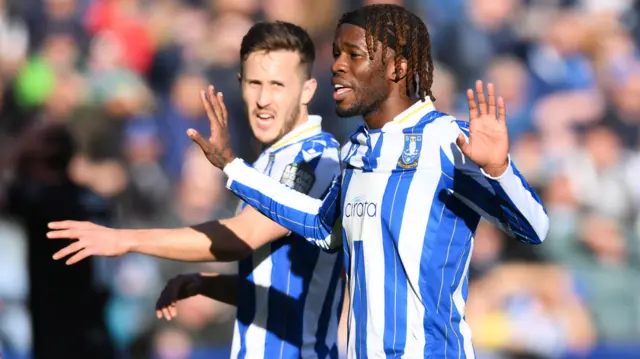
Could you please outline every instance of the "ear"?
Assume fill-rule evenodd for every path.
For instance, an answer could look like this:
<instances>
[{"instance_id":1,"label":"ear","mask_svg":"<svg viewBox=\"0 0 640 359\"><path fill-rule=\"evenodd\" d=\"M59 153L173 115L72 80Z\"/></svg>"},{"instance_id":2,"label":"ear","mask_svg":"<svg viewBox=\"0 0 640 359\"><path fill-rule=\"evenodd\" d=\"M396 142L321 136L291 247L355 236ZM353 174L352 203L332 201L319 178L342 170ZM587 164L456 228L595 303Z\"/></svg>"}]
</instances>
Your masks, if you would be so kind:
<instances>
[{"instance_id":1,"label":"ear","mask_svg":"<svg viewBox=\"0 0 640 359\"><path fill-rule=\"evenodd\" d=\"M241 83L242 81L242 76L241 72L238 72L237 75L238 82Z\"/></svg>"},{"instance_id":2,"label":"ear","mask_svg":"<svg viewBox=\"0 0 640 359\"><path fill-rule=\"evenodd\" d=\"M310 79L305 81L303 84L301 99L301 103L305 106L309 104L313 97L317 89L317 81L314 77Z\"/></svg>"},{"instance_id":3,"label":"ear","mask_svg":"<svg viewBox=\"0 0 640 359\"><path fill-rule=\"evenodd\" d=\"M398 82L403 79L407 76L408 66L407 61L404 57L400 57L398 60L394 60L392 57L387 63L387 67L386 71L388 79L395 82ZM396 65L396 61L400 62L400 70L398 74L397 72Z\"/></svg>"}]
</instances>

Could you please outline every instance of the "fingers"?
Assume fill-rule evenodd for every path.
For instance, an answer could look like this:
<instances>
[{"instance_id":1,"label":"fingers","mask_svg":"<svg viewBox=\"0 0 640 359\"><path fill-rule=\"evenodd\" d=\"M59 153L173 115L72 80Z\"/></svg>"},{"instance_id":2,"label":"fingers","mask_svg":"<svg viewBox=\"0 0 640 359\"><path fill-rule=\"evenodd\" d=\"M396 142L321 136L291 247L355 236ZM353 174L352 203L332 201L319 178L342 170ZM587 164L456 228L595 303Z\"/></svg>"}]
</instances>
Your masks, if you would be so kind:
<instances>
[{"instance_id":1,"label":"fingers","mask_svg":"<svg viewBox=\"0 0 640 359\"><path fill-rule=\"evenodd\" d=\"M48 228L51 229L72 229L70 228L79 229L83 229L90 228L96 225L90 222L79 221L67 220L65 221L49 222L48 224Z\"/></svg>"},{"instance_id":2,"label":"fingers","mask_svg":"<svg viewBox=\"0 0 640 359\"><path fill-rule=\"evenodd\" d=\"M188 129L187 132L188 137L200 147L205 154L209 152L209 147L210 143L200 135L198 131L194 129Z\"/></svg>"},{"instance_id":3,"label":"fingers","mask_svg":"<svg viewBox=\"0 0 640 359\"><path fill-rule=\"evenodd\" d=\"M65 229L61 230L56 230L47 232L47 238L52 239L76 239L80 237L82 233L78 230L74 229Z\"/></svg>"},{"instance_id":4,"label":"fingers","mask_svg":"<svg viewBox=\"0 0 640 359\"><path fill-rule=\"evenodd\" d=\"M501 123L506 125L506 106L503 98L499 96L498 101L498 121Z\"/></svg>"},{"instance_id":5,"label":"fingers","mask_svg":"<svg viewBox=\"0 0 640 359\"><path fill-rule=\"evenodd\" d=\"M92 255L92 253L86 248L77 253L69 259L66 262L67 265L71 265L75 264L84 259Z\"/></svg>"},{"instance_id":6,"label":"fingers","mask_svg":"<svg viewBox=\"0 0 640 359\"><path fill-rule=\"evenodd\" d=\"M480 114L481 115L486 115L488 112L487 108L487 104L484 92L483 83L481 80L477 80L476 83L476 92L478 99L478 103Z\"/></svg>"},{"instance_id":7,"label":"fingers","mask_svg":"<svg viewBox=\"0 0 640 359\"><path fill-rule=\"evenodd\" d=\"M169 320L177 316L177 309L176 304L178 300L178 294L180 289L183 284L180 276L179 276L170 280L162 291L157 301L156 306L156 316L160 319L164 317Z\"/></svg>"},{"instance_id":8,"label":"fingers","mask_svg":"<svg viewBox=\"0 0 640 359\"><path fill-rule=\"evenodd\" d=\"M470 121L478 117L478 109L474 93L472 89L468 89L466 93L467 95L468 105L469 109Z\"/></svg>"},{"instance_id":9,"label":"fingers","mask_svg":"<svg viewBox=\"0 0 640 359\"><path fill-rule=\"evenodd\" d=\"M219 102L221 106L222 112L222 120L225 126L227 125L228 117L228 112L225 104L224 103L224 96L222 92L219 92Z\"/></svg>"},{"instance_id":10,"label":"fingers","mask_svg":"<svg viewBox=\"0 0 640 359\"><path fill-rule=\"evenodd\" d=\"M168 320L170 321L171 320L177 316L177 308L173 302L170 306L168 306L156 311L157 313L158 318L160 318L164 317Z\"/></svg>"},{"instance_id":11,"label":"fingers","mask_svg":"<svg viewBox=\"0 0 640 359\"><path fill-rule=\"evenodd\" d=\"M496 100L495 96L494 85L490 82L487 86L488 100L488 114L495 118L496 114Z\"/></svg>"},{"instance_id":12,"label":"fingers","mask_svg":"<svg viewBox=\"0 0 640 359\"><path fill-rule=\"evenodd\" d=\"M71 254L75 253L81 250L85 247L83 243L77 241L65 247L54 254L53 257L54 260L58 260L62 258L66 257Z\"/></svg>"},{"instance_id":13,"label":"fingers","mask_svg":"<svg viewBox=\"0 0 640 359\"><path fill-rule=\"evenodd\" d=\"M215 93L215 90L213 86L209 86L208 91L208 98L210 102L211 103L217 119L219 123L223 122L224 118L220 99L220 93Z\"/></svg>"},{"instance_id":14,"label":"fingers","mask_svg":"<svg viewBox=\"0 0 640 359\"><path fill-rule=\"evenodd\" d=\"M201 100L205 109L206 112L209 119L210 125L212 128L216 125L215 121L218 121L214 110L210 101L209 102L208 96L205 90L201 90L200 93Z\"/></svg>"}]
</instances>

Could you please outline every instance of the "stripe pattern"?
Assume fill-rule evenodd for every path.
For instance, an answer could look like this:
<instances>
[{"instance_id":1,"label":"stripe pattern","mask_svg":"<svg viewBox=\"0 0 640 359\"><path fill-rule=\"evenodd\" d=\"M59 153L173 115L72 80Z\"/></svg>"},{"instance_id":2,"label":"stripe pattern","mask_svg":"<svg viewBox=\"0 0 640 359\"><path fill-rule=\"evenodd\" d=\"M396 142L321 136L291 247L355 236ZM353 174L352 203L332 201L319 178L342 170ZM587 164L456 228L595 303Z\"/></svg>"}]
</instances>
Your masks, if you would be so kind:
<instances>
[{"instance_id":1,"label":"stripe pattern","mask_svg":"<svg viewBox=\"0 0 640 359\"><path fill-rule=\"evenodd\" d=\"M341 311L345 284L340 275L343 265L343 256L337 253L327 253L311 243L303 240L295 233L259 248L247 258L239 262L238 305L232 348L232 358L338 358L337 338L338 322ZM321 197L340 173L339 156L339 145L332 136L321 131L319 117L311 116L310 121L296 129L265 151L254 164L254 168L279 181L285 168L292 163L304 163L315 169L315 182L308 195L315 197Z\"/></svg>"},{"instance_id":2,"label":"stripe pattern","mask_svg":"<svg viewBox=\"0 0 640 359\"><path fill-rule=\"evenodd\" d=\"M455 143L458 134L469 135L468 124L436 111L430 102L419 102L380 129L372 129L362 126L352 135L342 151L343 169L341 181L336 181L321 201L287 189L263 176L256 176L253 170L239 160L224 168L229 177L228 188L264 214L323 248L334 249L342 244L349 281L350 304L348 322L348 358L474 358L470 329L465 320L465 306L468 290L468 269L474 242L474 233L481 217L488 219L517 239L530 244L541 244L548 231L548 218L541 201L511 162L505 174L497 178L490 177L463 155ZM332 224L340 219L342 227L340 242L331 233Z\"/></svg>"}]
</instances>

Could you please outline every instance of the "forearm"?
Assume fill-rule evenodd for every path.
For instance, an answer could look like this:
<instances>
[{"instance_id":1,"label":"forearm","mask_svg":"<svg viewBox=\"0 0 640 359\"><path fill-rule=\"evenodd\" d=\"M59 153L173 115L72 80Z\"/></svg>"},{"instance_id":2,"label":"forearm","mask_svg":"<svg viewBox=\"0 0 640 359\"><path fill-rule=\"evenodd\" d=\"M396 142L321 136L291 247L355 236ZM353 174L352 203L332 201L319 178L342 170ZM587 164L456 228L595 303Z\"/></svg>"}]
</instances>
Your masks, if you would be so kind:
<instances>
[{"instance_id":1,"label":"forearm","mask_svg":"<svg viewBox=\"0 0 640 359\"><path fill-rule=\"evenodd\" d=\"M545 239L549 229L549 219L541 200L535 191L532 189L524 178L517 170L513 163L510 163L505 172L498 177L487 176L496 196L500 199L499 203L500 209L500 219L502 223L507 225L508 232L520 240L527 243L534 244L539 244Z\"/></svg>"},{"instance_id":2,"label":"forearm","mask_svg":"<svg viewBox=\"0 0 640 359\"><path fill-rule=\"evenodd\" d=\"M217 261L232 261L241 259L248 255L252 249L247 243L239 239L233 232L218 221L211 221L197 226L171 229L127 230L125 237L128 242L128 251L140 253L173 260L192 262Z\"/></svg>"},{"instance_id":3,"label":"forearm","mask_svg":"<svg viewBox=\"0 0 640 359\"><path fill-rule=\"evenodd\" d=\"M202 282L200 292L200 294L209 298L231 305L237 305L237 297L238 275L223 275L216 273L201 273L202 277Z\"/></svg>"},{"instance_id":4,"label":"forearm","mask_svg":"<svg viewBox=\"0 0 640 359\"><path fill-rule=\"evenodd\" d=\"M282 226L306 238L311 242L328 247L333 226L339 215L339 200L340 186L339 179L336 179L322 201L298 192L259 172L244 163L238 158L232 163L226 166L224 170L229 177L227 187L243 200L267 217Z\"/></svg>"}]
</instances>

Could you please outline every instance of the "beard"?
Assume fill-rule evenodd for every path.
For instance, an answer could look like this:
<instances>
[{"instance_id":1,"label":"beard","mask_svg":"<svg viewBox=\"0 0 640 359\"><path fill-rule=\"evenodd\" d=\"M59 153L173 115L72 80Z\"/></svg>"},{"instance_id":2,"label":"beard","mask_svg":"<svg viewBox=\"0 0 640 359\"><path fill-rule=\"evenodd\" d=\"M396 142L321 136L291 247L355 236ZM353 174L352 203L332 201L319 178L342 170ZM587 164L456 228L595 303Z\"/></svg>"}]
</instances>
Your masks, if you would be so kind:
<instances>
[{"instance_id":1,"label":"beard","mask_svg":"<svg viewBox=\"0 0 640 359\"><path fill-rule=\"evenodd\" d=\"M268 146L272 145L277 142L294 129L298 124L300 117L301 110L299 105L301 94L295 103L296 105L289 109L285 114L285 118L283 123L278 133L274 138L269 140L265 142L260 141L263 146ZM248 120L250 117L249 108L245 107L245 112Z\"/></svg>"},{"instance_id":2,"label":"beard","mask_svg":"<svg viewBox=\"0 0 640 359\"><path fill-rule=\"evenodd\" d=\"M386 82L384 69L380 68L364 87L361 83L355 88L353 90L355 99L352 104L345 108L340 108L340 106L336 106L336 112L337 116L342 118L360 116L366 117L378 111L380 106L389 95L388 87ZM367 89L364 91L360 91L360 89Z\"/></svg>"},{"instance_id":3,"label":"beard","mask_svg":"<svg viewBox=\"0 0 640 359\"><path fill-rule=\"evenodd\" d=\"M294 129L297 125L299 120L300 114L300 106L295 106L287 115L284 122L277 139L273 141L273 143L277 142L283 137ZM296 102L299 103L299 101Z\"/></svg>"},{"instance_id":4,"label":"beard","mask_svg":"<svg viewBox=\"0 0 640 359\"><path fill-rule=\"evenodd\" d=\"M356 93L356 100L352 104L345 108L341 108L340 106L336 106L336 113L339 118L346 118L360 116L366 117L378 111L382 102L389 96L381 90L379 90L367 95L368 99L364 99Z\"/></svg>"}]
</instances>

